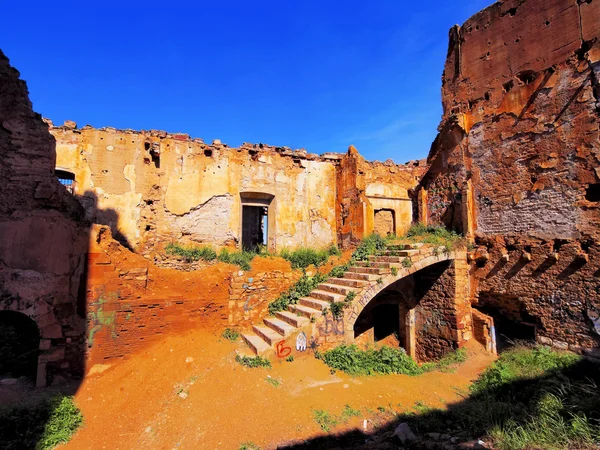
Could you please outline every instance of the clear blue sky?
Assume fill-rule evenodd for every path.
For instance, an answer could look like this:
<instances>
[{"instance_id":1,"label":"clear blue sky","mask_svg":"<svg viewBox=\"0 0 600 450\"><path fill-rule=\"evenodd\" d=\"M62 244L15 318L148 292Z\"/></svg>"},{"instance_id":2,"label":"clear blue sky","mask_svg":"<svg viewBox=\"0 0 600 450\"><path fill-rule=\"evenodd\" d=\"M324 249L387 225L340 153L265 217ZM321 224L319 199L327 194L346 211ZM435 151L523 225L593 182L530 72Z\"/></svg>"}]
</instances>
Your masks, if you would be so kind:
<instances>
[{"instance_id":1,"label":"clear blue sky","mask_svg":"<svg viewBox=\"0 0 600 450\"><path fill-rule=\"evenodd\" d=\"M426 2L398 0L293 1L141 1L137 0L58 2L9 0L2 7L0 47L27 82L35 110L59 124L68 118L82 125L184 132L209 142L216 138L232 146L247 142L304 148L313 153L342 152L353 143L367 159L406 161L427 156L441 116L441 76L446 55L449 28L491 4L493 0L431 0Z\"/></svg>"}]
</instances>

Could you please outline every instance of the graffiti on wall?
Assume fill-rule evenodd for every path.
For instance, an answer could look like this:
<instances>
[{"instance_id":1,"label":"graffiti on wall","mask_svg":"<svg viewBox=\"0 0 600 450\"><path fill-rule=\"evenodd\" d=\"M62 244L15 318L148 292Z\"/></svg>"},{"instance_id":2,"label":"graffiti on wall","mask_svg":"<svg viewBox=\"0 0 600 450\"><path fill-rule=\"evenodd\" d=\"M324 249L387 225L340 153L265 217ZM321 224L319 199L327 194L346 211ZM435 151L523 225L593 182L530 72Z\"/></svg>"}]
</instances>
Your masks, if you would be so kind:
<instances>
[{"instance_id":1,"label":"graffiti on wall","mask_svg":"<svg viewBox=\"0 0 600 450\"><path fill-rule=\"evenodd\" d=\"M344 335L344 318L342 317L336 319L328 315L325 319L325 325L319 328L320 333L324 335Z\"/></svg>"},{"instance_id":2,"label":"graffiti on wall","mask_svg":"<svg viewBox=\"0 0 600 450\"><path fill-rule=\"evenodd\" d=\"M118 298L118 293L114 292L104 293L98 297L98 301L90 304L90 308L92 311L88 312L87 318L88 320L88 328L87 345L90 349L93 345L94 336L104 327L109 327L110 335L113 339L117 337L116 330L116 311L108 311L108 303L115 302Z\"/></svg>"}]
</instances>

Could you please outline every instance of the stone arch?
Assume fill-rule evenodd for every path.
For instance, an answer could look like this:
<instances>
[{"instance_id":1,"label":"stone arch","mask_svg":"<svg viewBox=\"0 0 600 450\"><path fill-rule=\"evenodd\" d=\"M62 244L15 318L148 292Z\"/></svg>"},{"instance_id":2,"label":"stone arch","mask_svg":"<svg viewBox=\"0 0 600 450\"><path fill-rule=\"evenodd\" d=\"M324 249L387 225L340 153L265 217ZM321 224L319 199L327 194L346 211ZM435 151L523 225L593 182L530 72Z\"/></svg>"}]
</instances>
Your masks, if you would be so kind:
<instances>
[{"instance_id":1,"label":"stone arch","mask_svg":"<svg viewBox=\"0 0 600 450\"><path fill-rule=\"evenodd\" d=\"M345 315L345 338L347 342L355 342L355 324L366 307L383 292L390 289L404 280L417 279L421 289L412 305L408 301L404 301L410 311L406 316L406 320L412 322L415 336L406 338L413 341L408 346L409 353L418 360L429 360L439 358L448 350L462 346L466 340L471 338L471 325L470 304L468 296L468 265L466 261L466 252L451 252L427 257L417 262L412 266L399 268L396 275L390 274L382 279L380 283L374 283L360 293L352 303L351 309ZM435 275L431 280L426 281L427 273Z\"/></svg>"},{"instance_id":2,"label":"stone arch","mask_svg":"<svg viewBox=\"0 0 600 450\"><path fill-rule=\"evenodd\" d=\"M51 305L40 299L34 303L20 299L5 303L0 303L0 314L4 312L18 313L23 315L30 319L37 327L39 334L39 351L37 359L37 368L35 376L36 387L43 387L47 385L46 367L49 362L56 362L64 359L65 352L65 348L57 345L58 342L65 342L65 338L62 327L59 322Z\"/></svg>"}]
</instances>

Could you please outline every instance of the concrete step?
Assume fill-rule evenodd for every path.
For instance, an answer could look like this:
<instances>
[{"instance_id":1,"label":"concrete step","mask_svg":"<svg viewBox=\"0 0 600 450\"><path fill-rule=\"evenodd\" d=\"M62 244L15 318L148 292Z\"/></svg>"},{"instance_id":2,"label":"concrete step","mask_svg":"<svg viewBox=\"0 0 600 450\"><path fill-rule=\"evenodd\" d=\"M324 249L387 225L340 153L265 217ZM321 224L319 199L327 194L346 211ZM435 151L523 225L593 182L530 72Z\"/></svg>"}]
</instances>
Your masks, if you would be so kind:
<instances>
[{"instance_id":1,"label":"concrete step","mask_svg":"<svg viewBox=\"0 0 600 450\"><path fill-rule=\"evenodd\" d=\"M371 256L370 259L373 262L392 263L401 264L402 262L405 258L404 257L390 256L376 256L378 257Z\"/></svg>"},{"instance_id":2,"label":"concrete step","mask_svg":"<svg viewBox=\"0 0 600 450\"><path fill-rule=\"evenodd\" d=\"M272 348L259 336L253 333L242 333L242 337L243 339L255 355L262 355Z\"/></svg>"},{"instance_id":3,"label":"concrete step","mask_svg":"<svg viewBox=\"0 0 600 450\"><path fill-rule=\"evenodd\" d=\"M379 277L379 275L366 274L350 272L345 272L344 277L344 278L348 279L366 281L376 281Z\"/></svg>"},{"instance_id":4,"label":"concrete step","mask_svg":"<svg viewBox=\"0 0 600 450\"><path fill-rule=\"evenodd\" d=\"M375 267L351 267L347 270L350 272L357 273L369 274L380 275L385 273L389 273L389 270L385 271L387 270L381 268Z\"/></svg>"},{"instance_id":5,"label":"concrete step","mask_svg":"<svg viewBox=\"0 0 600 450\"><path fill-rule=\"evenodd\" d=\"M276 313L276 317L289 324L296 328L299 328L309 323L309 319L305 317L296 314L296 313L288 311L279 311Z\"/></svg>"},{"instance_id":6,"label":"concrete step","mask_svg":"<svg viewBox=\"0 0 600 450\"><path fill-rule=\"evenodd\" d=\"M379 262L375 260L376 261L360 261L355 263L355 266L360 267L364 267L369 268L373 267L378 268L390 268L392 265L392 263L386 262Z\"/></svg>"},{"instance_id":7,"label":"concrete step","mask_svg":"<svg viewBox=\"0 0 600 450\"><path fill-rule=\"evenodd\" d=\"M299 299L300 305L303 305L321 312L330 307L330 302L329 302L311 297L304 297Z\"/></svg>"},{"instance_id":8,"label":"concrete step","mask_svg":"<svg viewBox=\"0 0 600 450\"><path fill-rule=\"evenodd\" d=\"M282 320L277 318L273 318L269 317L270 318L264 318L263 321L266 326L272 329L282 336L285 337L292 333L295 329L295 327Z\"/></svg>"},{"instance_id":9,"label":"concrete step","mask_svg":"<svg viewBox=\"0 0 600 450\"><path fill-rule=\"evenodd\" d=\"M419 250L389 250L384 252L382 256L389 256L408 257L413 256L419 253Z\"/></svg>"},{"instance_id":10,"label":"concrete step","mask_svg":"<svg viewBox=\"0 0 600 450\"><path fill-rule=\"evenodd\" d=\"M322 291L317 289L318 290L314 290L310 293L310 297L330 302L341 301L343 301L345 296L326 291Z\"/></svg>"},{"instance_id":11,"label":"concrete step","mask_svg":"<svg viewBox=\"0 0 600 450\"><path fill-rule=\"evenodd\" d=\"M351 287L333 284L326 283L322 283L316 288L322 291L332 292L332 293L341 295L345 296L352 291L356 291L359 289Z\"/></svg>"},{"instance_id":12,"label":"concrete step","mask_svg":"<svg viewBox=\"0 0 600 450\"><path fill-rule=\"evenodd\" d=\"M327 280L328 285L329 284L333 284L342 286L346 286L356 288L362 288L368 285L369 284L367 281L342 278L331 278Z\"/></svg>"},{"instance_id":13,"label":"concrete step","mask_svg":"<svg viewBox=\"0 0 600 450\"><path fill-rule=\"evenodd\" d=\"M320 308L316 309L312 307L301 304L297 304L295 305L289 305L290 311L296 314L299 314L309 319L318 315L323 311Z\"/></svg>"},{"instance_id":14,"label":"concrete step","mask_svg":"<svg viewBox=\"0 0 600 450\"><path fill-rule=\"evenodd\" d=\"M254 325L253 328L254 333L260 337L269 345L274 345L281 340L281 335L270 328L266 326L262 325Z\"/></svg>"}]
</instances>

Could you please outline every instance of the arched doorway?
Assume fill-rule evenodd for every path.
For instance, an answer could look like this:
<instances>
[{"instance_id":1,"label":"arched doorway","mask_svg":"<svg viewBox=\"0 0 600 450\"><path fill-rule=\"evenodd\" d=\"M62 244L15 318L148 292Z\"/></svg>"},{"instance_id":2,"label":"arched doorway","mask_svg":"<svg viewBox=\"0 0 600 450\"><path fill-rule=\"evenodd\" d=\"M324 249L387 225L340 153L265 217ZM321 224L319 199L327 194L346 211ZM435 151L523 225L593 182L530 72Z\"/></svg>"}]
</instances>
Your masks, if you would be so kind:
<instances>
[{"instance_id":1,"label":"arched doorway","mask_svg":"<svg viewBox=\"0 0 600 450\"><path fill-rule=\"evenodd\" d=\"M0 377L15 378L23 376L27 376L35 381L37 372L39 348L40 342L40 334L36 323L30 318L22 313L11 311L0 311Z\"/></svg>"},{"instance_id":2,"label":"arched doorway","mask_svg":"<svg viewBox=\"0 0 600 450\"><path fill-rule=\"evenodd\" d=\"M407 353L420 362L439 359L447 352L458 348L460 338L459 329L459 319L457 307L456 282L454 261L444 260L425 267L399 279L386 287L368 301L358 315L353 325L353 335L355 342L361 345L370 345L380 342L389 345L396 345L405 349Z\"/></svg>"}]
</instances>

